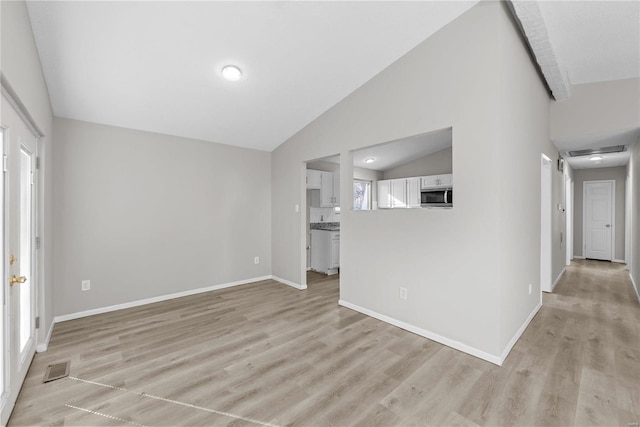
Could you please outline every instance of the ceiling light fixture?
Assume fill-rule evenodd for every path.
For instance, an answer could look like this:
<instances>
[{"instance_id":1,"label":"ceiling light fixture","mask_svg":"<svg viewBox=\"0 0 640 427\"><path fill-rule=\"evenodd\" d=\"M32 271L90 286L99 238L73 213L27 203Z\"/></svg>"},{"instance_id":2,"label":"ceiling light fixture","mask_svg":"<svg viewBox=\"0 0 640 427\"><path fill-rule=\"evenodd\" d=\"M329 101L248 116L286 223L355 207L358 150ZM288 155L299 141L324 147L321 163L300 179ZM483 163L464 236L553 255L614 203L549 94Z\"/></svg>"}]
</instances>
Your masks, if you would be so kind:
<instances>
[{"instance_id":1,"label":"ceiling light fixture","mask_svg":"<svg viewBox=\"0 0 640 427\"><path fill-rule=\"evenodd\" d=\"M589 160L594 161L602 160L603 158L602 156L598 155L594 156L591 156L589 159Z\"/></svg>"},{"instance_id":2,"label":"ceiling light fixture","mask_svg":"<svg viewBox=\"0 0 640 427\"><path fill-rule=\"evenodd\" d=\"M363 161L368 164L370 163L373 163L375 160L375 158L371 157L369 158L367 158Z\"/></svg>"},{"instance_id":3,"label":"ceiling light fixture","mask_svg":"<svg viewBox=\"0 0 640 427\"><path fill-rule=\"evenodd\" d=\"M223 66L221 73L223 77L227 80L232 81L237 81L241 79L242 75L241 69L234 65L228 65L224 67Z\"/></svg>"}]
</instances>

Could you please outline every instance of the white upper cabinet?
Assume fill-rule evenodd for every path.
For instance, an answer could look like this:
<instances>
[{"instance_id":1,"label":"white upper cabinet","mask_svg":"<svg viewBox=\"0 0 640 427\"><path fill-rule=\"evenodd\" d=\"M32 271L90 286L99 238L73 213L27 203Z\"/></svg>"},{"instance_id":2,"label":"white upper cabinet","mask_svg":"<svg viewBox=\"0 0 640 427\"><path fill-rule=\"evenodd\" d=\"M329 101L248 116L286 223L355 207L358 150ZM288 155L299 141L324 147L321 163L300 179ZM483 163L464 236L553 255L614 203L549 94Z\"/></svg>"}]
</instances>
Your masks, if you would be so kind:
<instances>
[{"instance_id":1,"label":"white upper cabinet","mask_svg":"<svg viewBox=\"0 0 640 427\"><path fill-rule=\"evenodd\" d=\"M339 207L340 205L340 174L338 173L334 173L333 176L333 188L334 206Z\"/></svg>"},{"instance_id":2,"label":"white upper cabinet","mask_svg":"<svg viewBox=\"0 0 640 427\"><path fill-rule=\"evenodd\" d=\"M406 202L406 206L409 208L421 208L420 180L419 176L412 178L406 178L406 195L407 193Z\"/></svg>"},{"instance_id":3,"label":"white upper cabinet","mask_svg":"<svg viewBox=\"0 0 640 427\"><path fill-rule=\"evenodd\" d=\"M339 173L336 173L321 171L321 185L320 189L321 199L321 207L335 207L340 206L340 177Z\"/></svg>"},{"instance_id":4,"label":"white upper cabinet","mask_svg":"<svg viewBox=\"0 0 640 427\"><path fill-rule=\"evenodd\" d=\"M421 197L420 193L421 177L406 178L378 181L378 208L417 208L421 207Z\"/></svg>"},{"instance_id":5,"label":"white upper cabinet","mask_svg":"<svg viewBox=\"0 0 640 427\"><path fill-rule=\"evenodd\" d=\"M307 185L307 189L321 189L321 171L309 169L307 171L307 179L306 177Z\"/></svg>"},{"instance_id":6,"label":"white upper cabinet","mask_svg":"<svg viewBox=\"0 0 640 427\"><path fill-rule=\"evenodd\" d=\"M406 179L395 179L391 181L391 208L399 208L406 207Z\"/></svg>"},{"instance_id":7,"label":"white upper cabinet","mask_svg":"<svg viewBox=\"0 0 640 427\"><path fill-rule=\"evenodd\" d=\"M407 179L402 179L382 180L378 182L378 208L403 208L407 207Z\"/></svg>"},{"instance_id":8,"label":"white upper cabinet","mask_svg":"<svg viewBox=\"0 0 640 427\"><path fill-rule=\"evenodd\" d=\"M443 175L439 175L425 176L421 178L421 188L430 188L447 187L451 187L453 182L452 179L452 174L445 174Z\"/></svg>"},{"instance_id":9,"label":"white upper cabinet","mask_svg":"<svg viewBox=\"0 0 640 427\"><path fill-rule=\"evenodd\" d=\"M391 199L391 180L382 180L377 182L378 194L378 208L392 208Z\"/></svg>"}]
</instances>

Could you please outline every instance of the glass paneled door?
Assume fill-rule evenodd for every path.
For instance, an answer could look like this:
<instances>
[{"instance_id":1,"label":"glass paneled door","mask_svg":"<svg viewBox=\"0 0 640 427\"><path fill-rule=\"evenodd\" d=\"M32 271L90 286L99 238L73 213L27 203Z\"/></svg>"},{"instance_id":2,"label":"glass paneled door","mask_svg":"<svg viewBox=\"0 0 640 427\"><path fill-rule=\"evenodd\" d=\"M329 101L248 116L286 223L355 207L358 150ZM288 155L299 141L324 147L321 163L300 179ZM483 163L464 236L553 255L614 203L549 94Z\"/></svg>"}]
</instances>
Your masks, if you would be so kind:
<instances>
[{"instance_id":1,"label":"glass paneled door","mask_svg":"<svg viewBox=\"0 0 640 427\"><path fill-rule=\"evenodd\" d=\"M35 169L37 156L37 139L25 122L3 95L1 123L2 127L4 162L4 191L3 256L3 323L7 325L2 342L3 346L2 406L0 421L4 426L13 407L35 352L35 298L37 289L35 273L36 189Z\"/></svg>"}]
</instances>

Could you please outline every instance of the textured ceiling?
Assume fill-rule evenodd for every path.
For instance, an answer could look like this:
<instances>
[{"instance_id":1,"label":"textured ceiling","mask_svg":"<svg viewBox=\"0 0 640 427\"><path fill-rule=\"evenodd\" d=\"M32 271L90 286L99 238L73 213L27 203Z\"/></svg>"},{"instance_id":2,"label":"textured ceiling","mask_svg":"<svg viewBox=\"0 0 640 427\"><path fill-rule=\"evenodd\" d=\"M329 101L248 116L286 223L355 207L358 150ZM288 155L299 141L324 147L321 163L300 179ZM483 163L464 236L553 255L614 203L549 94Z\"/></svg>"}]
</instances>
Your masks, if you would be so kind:
<instances>
[{"instance_id":1,"label":"textured ceiling","mask_svg":"<svg viewBox=\"0 0 640 427\"><path fill-rule=\"evenodd\" d=\"M547 25L550 39L559 62L567 72L571 85L640 77L640 1L574 1L543 1L537 2Z\"/></svg>"},{"instance_id":2,"label":"textured ceiling","mask_svg":"<svg viewBox=\"0 0 640 427\"><path fill-rule=\"evenodd\" d=\"M476 3L472 2L336 2L222 2L194 1L167 2L29 1L28 8L55 115L70 118L270 151L421 42ZM246 78L234 83L222 80L219 75L220 68L229 63L238 64Z\"/></svg>"}]
</instances>

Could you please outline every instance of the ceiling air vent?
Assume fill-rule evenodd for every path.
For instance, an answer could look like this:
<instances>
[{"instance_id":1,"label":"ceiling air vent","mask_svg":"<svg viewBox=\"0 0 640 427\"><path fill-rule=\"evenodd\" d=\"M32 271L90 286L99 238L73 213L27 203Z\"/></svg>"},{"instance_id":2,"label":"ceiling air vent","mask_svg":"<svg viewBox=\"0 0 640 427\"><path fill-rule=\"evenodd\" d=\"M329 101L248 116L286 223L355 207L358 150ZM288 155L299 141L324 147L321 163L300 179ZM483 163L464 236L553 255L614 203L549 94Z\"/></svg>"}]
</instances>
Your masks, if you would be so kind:
<instances>
[{"instance_id":1,"label":"ceiling air vent","mask_svg":"<svg viewBox=\"0 0 640 427\"><path fill-rule=\"evenodd\" d=\"M626 150L626 145L618 145L614 146L592 149L588 149L569 151L566 154L570 157L588 156L598 154L602 154L617 153L622 152Z\"/></svg>"}]
</instances>

